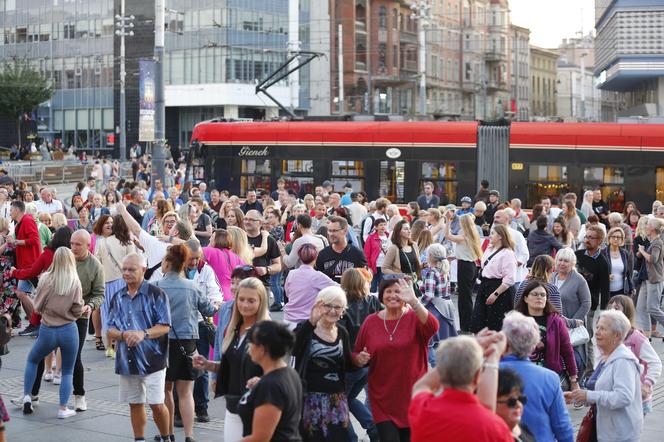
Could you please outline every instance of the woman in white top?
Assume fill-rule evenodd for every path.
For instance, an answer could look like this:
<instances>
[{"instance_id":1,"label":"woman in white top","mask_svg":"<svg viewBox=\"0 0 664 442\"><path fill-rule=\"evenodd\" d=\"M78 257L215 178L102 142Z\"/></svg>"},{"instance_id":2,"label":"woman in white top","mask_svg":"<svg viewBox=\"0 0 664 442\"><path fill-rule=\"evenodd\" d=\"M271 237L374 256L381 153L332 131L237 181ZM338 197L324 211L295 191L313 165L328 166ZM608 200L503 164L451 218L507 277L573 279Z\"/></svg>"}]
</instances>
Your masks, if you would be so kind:
<instances>
[{"instance_id":1,"label":"woman in white top","mask_svg":"<svg viewBox=\"0 0 664 442\"><path fill-rule=\"evenodd\" d=\"M472 293L477 272L477 268L476 261L480 259L482 255L479 235L476 228L473 215L469 214L465 214L460 217L461 234L455 235L451 233L449 223L445 224L444 231L445 239L454 242L456 246L457 274L458 308L460 324L460 330L465 332L470 331L472 311L473 310L472 297Z\"/></svg>"},{"instance_id":2,"label":"woman in white top","mask_svg":"<svg viewBox=\"0 0 664 442\"><path fill-rule=\"evenodd\" d=\"M622 227L612 227L608 233L608 242L609 246L602 250L602 252L608 264L609 270L609 286L610 296L623 295L631 296L635 293L632 280L633 266L629 257L623 246L625 242L625 235ZM606 308L606 305L601 305L602 310Z\"/></svg>"},{"instance_id":3,"label":"woman in white top","mask_svg":"<svg viewBox=\"0 0 664 442\"><path fill-rule=\"evenodd\" d=\"M584 192L583 197L583 201L580 209L581 211L586 217L587 218L594 213L592 206L593 198L593 192L592 190L588 190Z\"/></svg>"}]
</instances>

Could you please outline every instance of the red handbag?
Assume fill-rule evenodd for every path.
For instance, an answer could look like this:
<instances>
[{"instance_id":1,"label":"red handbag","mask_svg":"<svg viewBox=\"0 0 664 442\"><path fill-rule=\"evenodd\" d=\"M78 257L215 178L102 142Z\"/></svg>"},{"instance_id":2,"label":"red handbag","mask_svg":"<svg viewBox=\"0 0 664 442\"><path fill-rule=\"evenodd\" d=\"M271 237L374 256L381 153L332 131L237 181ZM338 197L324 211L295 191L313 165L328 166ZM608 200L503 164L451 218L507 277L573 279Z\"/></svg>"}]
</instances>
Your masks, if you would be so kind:
<instances>
[{"instance_id":1,"label":"red handbag","mask_svg":"<svg viewBox=\"0 0 664 442\"><path fill-rule=\"evenodd\" d=\"M577 435L576 442L597 442L596 414L596 405L592 405L589 409L587 413L584 417L582 421Z\"/></svg>"}]
</instances>

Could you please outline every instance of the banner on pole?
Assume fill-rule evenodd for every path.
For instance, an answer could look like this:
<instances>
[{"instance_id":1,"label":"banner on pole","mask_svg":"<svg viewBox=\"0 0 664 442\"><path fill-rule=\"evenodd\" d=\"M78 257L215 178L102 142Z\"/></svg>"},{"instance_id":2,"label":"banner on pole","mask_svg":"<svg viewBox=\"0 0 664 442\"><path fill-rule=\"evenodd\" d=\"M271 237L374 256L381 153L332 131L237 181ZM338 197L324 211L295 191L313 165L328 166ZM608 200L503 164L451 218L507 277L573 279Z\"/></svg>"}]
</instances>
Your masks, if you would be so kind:
<instances>
[{"instance_id":1,"label":"banner on pole","mask_svg":"<svg viewBox=\"0 0 664 442\"><path fill-rule=\"evenodd\" d=\"M139 60L139 70L140 74L139 79L139 142L155 142L155 83L154 70L155 64L153 60L145 60Z\"/></svg>"}]
</instances>

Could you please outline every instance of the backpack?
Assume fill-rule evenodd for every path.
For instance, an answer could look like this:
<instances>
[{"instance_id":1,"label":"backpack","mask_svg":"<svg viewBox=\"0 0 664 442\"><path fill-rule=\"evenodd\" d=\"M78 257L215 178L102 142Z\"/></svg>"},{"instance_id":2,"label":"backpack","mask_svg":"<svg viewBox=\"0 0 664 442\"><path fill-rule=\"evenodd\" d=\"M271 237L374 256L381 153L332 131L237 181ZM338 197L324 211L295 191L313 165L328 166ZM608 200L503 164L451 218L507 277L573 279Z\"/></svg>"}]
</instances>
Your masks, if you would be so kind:
<instances>
[{"instance_id":1,"label":"backpack","mask_svg":"<svg viewBox=\"0 0 664 442\"><path fill-rule=\"evenodd\" d=\"M375 221L375 217L372 215L367 215L361 223L360 229L360 233L358 236L359 241L362 248L364 247L365 243L363 235L365 228L366 223L370 218L371 220L371 224L372 226L369 232L370 235L372 233L376 230L373 228L373 224Z\"/></svg>"}]
</instances>

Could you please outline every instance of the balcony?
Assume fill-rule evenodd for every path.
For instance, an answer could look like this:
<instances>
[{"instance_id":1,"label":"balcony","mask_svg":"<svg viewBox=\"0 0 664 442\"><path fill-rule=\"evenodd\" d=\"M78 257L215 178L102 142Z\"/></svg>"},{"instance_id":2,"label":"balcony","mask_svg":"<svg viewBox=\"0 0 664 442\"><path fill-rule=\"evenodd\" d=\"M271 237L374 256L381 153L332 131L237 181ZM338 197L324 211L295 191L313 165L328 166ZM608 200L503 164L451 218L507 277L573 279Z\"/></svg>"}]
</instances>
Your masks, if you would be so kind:
<instances>
[{"instance_id":1,"label":"balcony","mask_svg":"<svg viewBox=\"0 0 664 442\"><path fill-rule=\"evenodd\" d=\"M418 43L418 39L417 34L418 33L405 30L401 30L399 37L400 42L403 43L409 43L417 45Z\"/></svg>"},{"instance_id":2,"label":"balcony","mask_svg":"<svg viewBox=\"0 0 664 442\"><path fill-rule=\"evenodd\" d=\"M498 49L490 49L485 52L484 57L486 61L491 62L502 62L507 61L508 57L507 58L507 53L506 51L502 51Z\"/></svg>"},{"instance_id":3,"label":"balcony","mask_svg":"<svg viewBox=\"0 0 664 442\"><path fill-rule=\"evenodd\" d=\"M403 71L415 72L416 74L418 71L418 65L417 61L411 60L405 60L401 69Z\"/></svg>"},{"instance_id":4,"label":"balcony","mask_svg":"<svg viewBox=\"0 0 664 442\"><path fill-rule=\"evenodd\" d=\"M487 82L487 89L490 91L505 91L509 92L511 90L510 89L506 81L492 79Z\"/></svg>"}]
</instances>

